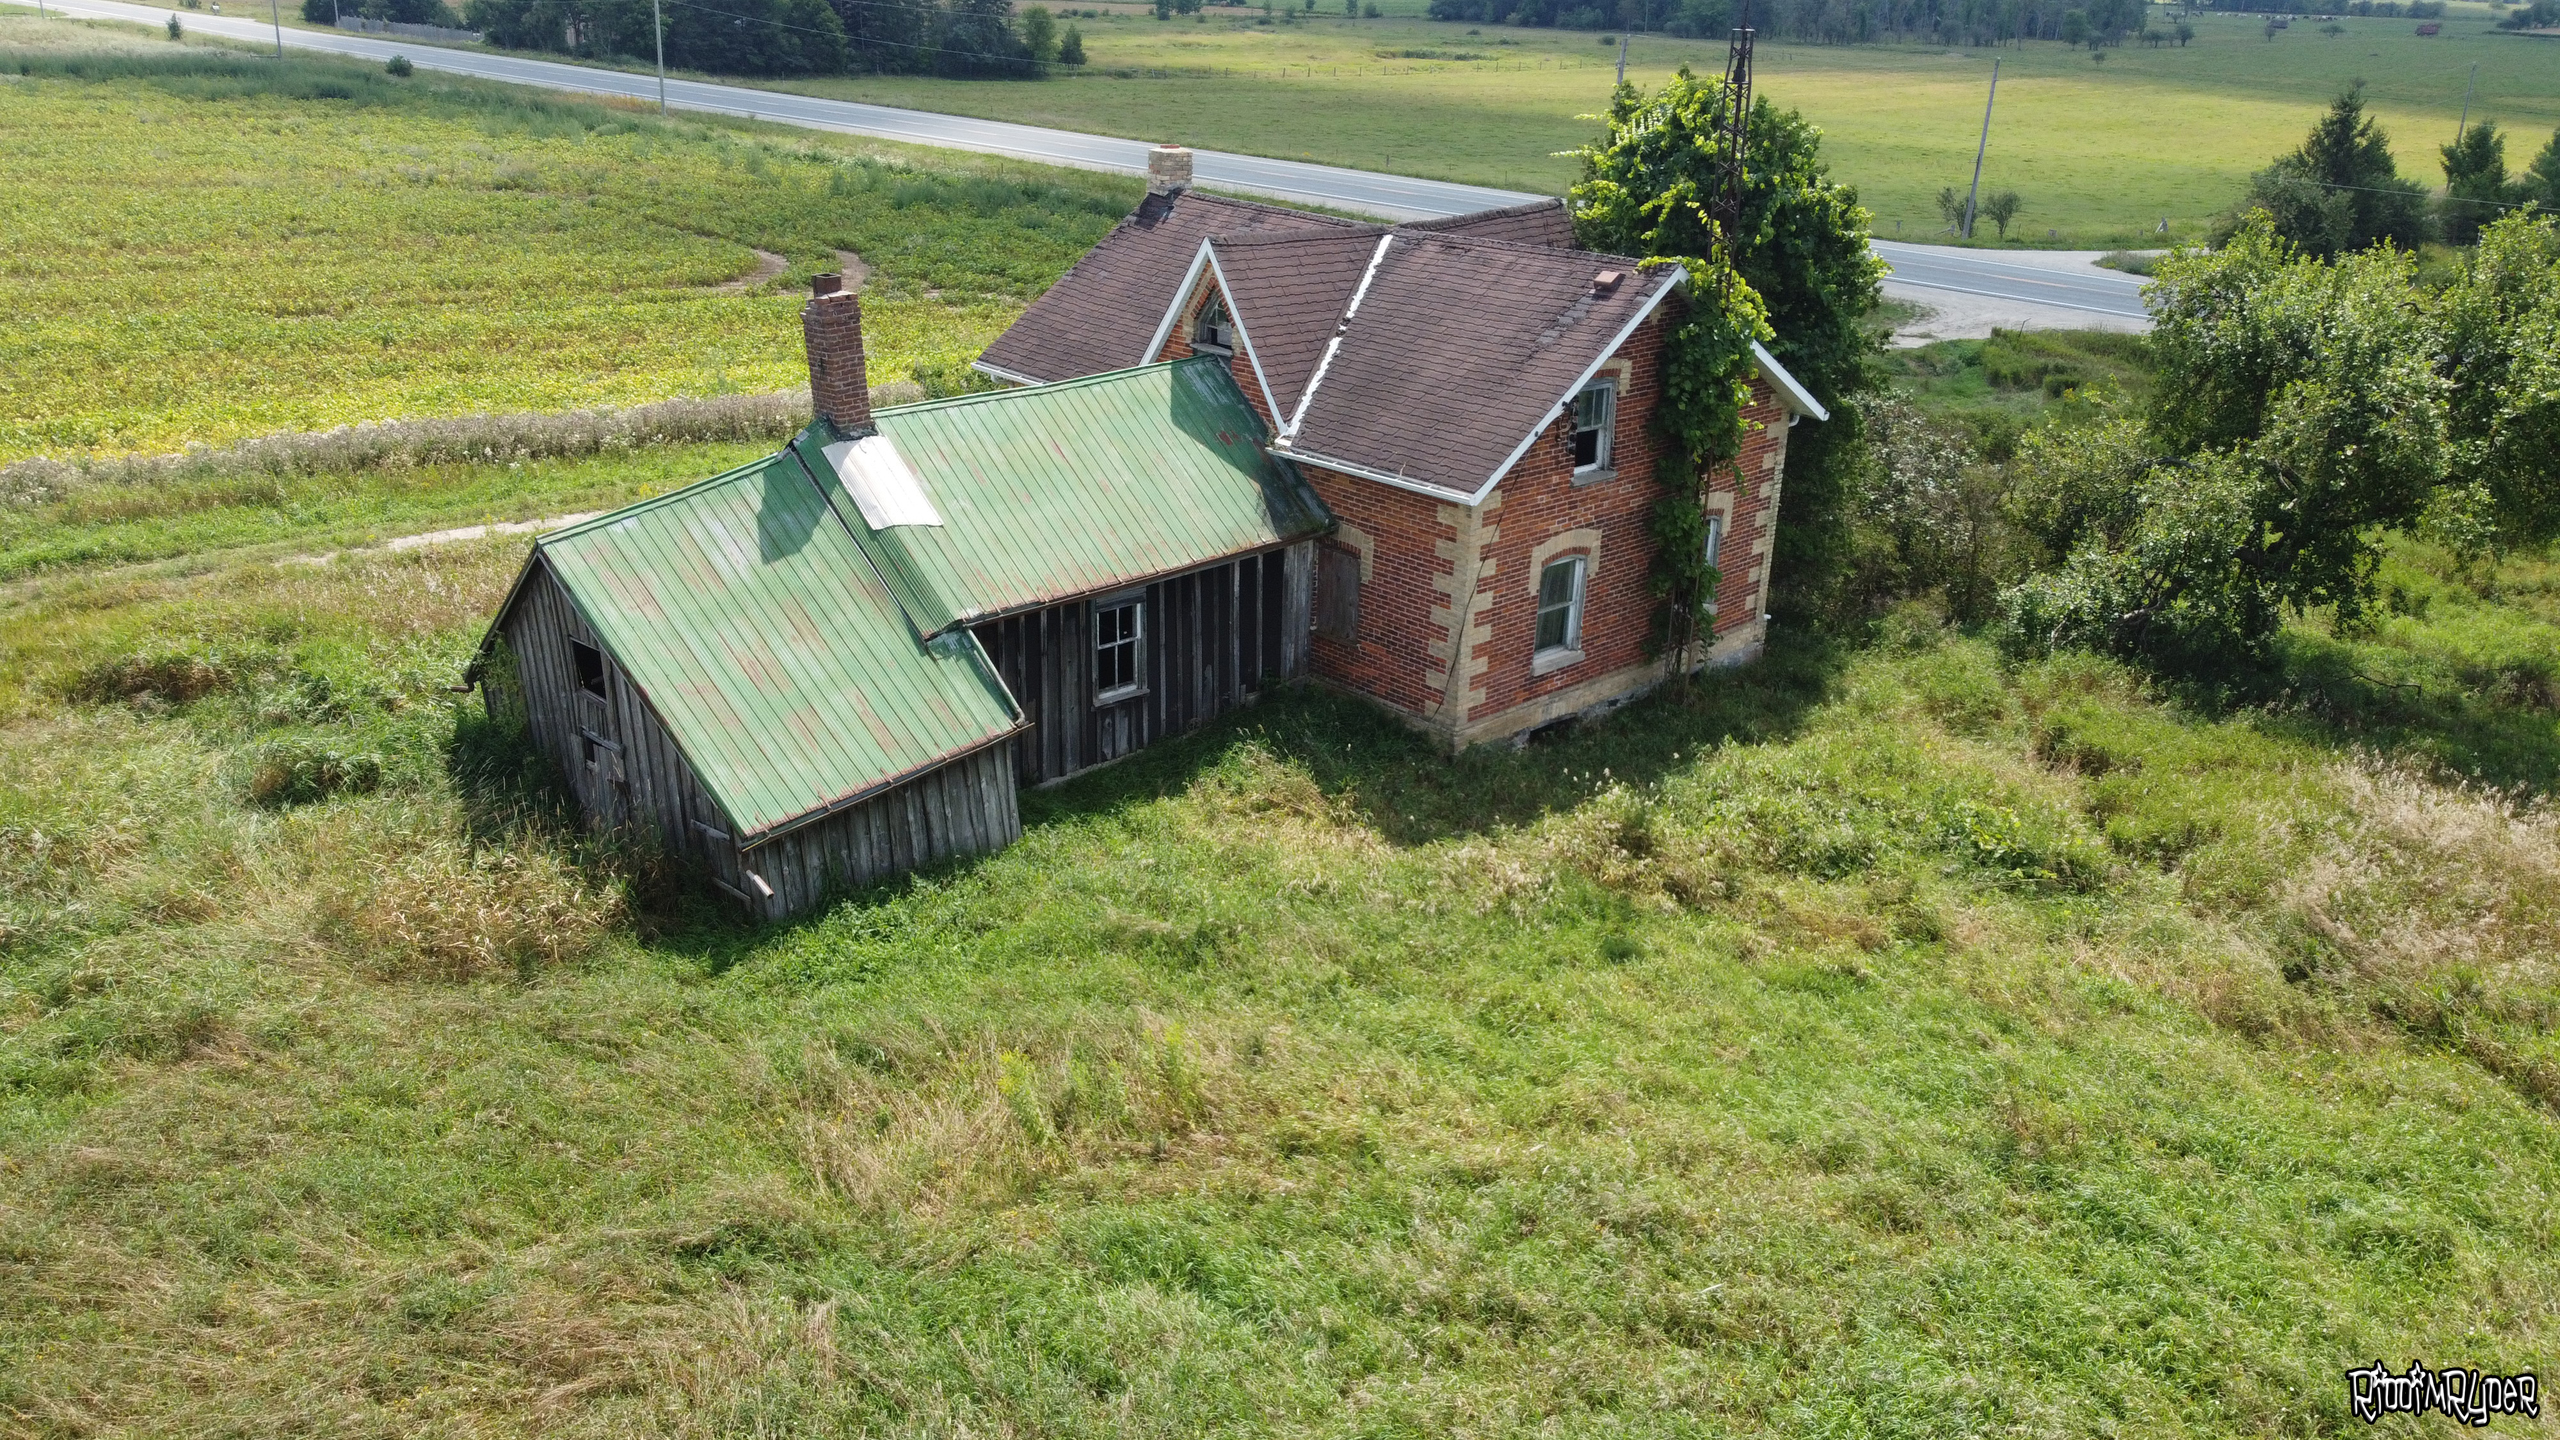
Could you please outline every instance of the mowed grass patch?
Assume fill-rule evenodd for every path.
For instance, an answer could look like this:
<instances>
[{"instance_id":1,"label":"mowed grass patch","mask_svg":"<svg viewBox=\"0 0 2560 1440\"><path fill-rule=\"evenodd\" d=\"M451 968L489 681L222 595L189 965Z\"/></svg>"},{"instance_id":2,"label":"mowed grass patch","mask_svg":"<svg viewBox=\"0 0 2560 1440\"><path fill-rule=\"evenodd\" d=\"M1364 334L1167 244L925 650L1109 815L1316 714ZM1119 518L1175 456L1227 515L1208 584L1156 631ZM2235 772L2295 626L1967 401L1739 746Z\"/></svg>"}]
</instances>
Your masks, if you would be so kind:
<instances>
[{"instance_id":1,"label":"mowed grass patch","mask_svg":"<svg viewBox=\"0 0 2560 1440\"><path fill-rule=\"evenodd\" d=\"M546 410L786 388L804 380L795 316L805 279L852 250L872 269L865 324L876 382L969 359L1135 202L1133 182L1029 167L924 166L813 140L642 115L505 88L317 60L266 61L175 45L162 53L87 57L28 51L0 68L23 74L0 90L0 125L21 140L0 183L0 227L16 309L0 353L0 455L162 449L387 417ZM0 18L0 49L40 21ZM764 272L758 249L785 259L769 282L740 285Z\"/></svg>"},{"instance_id":2,"label":"mowed grass patch","mask_svg":"<svg viewBox=\"0 0 2560 1440\"><path fill-rule=\"evenodd\" d=\"M1027 802L1024 842L775 928L749 929L636 850L585 837L520 747L446 690L523 555L520 541L277 565L51 576L1 616L21 694L0 745L0 1412L25 1429L470 1434L1846 1432L2343 1430L2345 1366L2401 1353L2547 1373L2553 1359L2555 1110L2542 1092L2560 885L2548 812L2356 758L2343 732L2184 712L2113 666L2073 658L2011 670L1978 643L1910 628L1865 654L1797 648L1547 745L1448 759L1352 701L1296 694Z\"/></svg>"},{"instance_id":3,"label":"mowed grass patch","mask_svg":"<svg viewBox=\"0 0 2560 1440\"><path fill-rule=\"evenodd\" d=\"M2416 37L2412 21L2345 17L2334 41L2304 23L2265 41L2259 18L2200 13L2188 47L2117 46L2098 64L2089 52L2045 41L1997 51L1898 45L1814 46L1760 40L1756 74L1760 92L1823 127L1825 157L1876 213L1881 236L1927 241L1944 227L1932 200L1940 186L1968 183L1994 53L2001 61L2001 91L1983 183L2021 191L2027 203L2011 232L2027 242L2075 247L2152 242L2164 217L2172 240L2199 239L2211 216L2240 196L2248 174L2297 144L2329 100L2356 77L2367 81L2370 108L2391 135L2402 173L2438 185L2437 147L2453 138L2472 64L2481 66L2472 111L2512 130L2528 156L2560 125L2550 46L2497 32L2485 12L2445 19L2441 37ZM1286 25L1213 9L1202 22L1119 14L1079 21L1092 61L1085 76L1030 85L855 76L779 86L864 100L1556 194L1578 173L1563 153L1591 140L1615 76L1615 50L1590 33L1396 19L1349 21L1328 8ZM1628 79L1650 88L1684 64L1709 75L1722 69L1725 43L1639 33L1630 45Z\"/></svg>"}]
</instances>

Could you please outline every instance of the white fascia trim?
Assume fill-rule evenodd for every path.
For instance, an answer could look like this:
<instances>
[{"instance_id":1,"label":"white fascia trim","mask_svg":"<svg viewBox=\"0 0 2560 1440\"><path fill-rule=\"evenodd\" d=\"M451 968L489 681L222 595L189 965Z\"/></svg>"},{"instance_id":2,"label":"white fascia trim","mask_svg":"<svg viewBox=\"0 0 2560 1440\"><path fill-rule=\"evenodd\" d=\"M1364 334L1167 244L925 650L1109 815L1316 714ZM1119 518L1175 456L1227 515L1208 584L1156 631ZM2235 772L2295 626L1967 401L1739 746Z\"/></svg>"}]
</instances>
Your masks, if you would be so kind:
<instances>
[{"instance_id":1,"label":"white fascia trim","mask_svg":"<svg viewBox=\"0 0 2560 1440\"><path fill-rule=\"evenodd\" d=\"M1158 326L1146 351L1133 364L1151 364L1168 341L1188 298L1195 290L1204 269L1215 275L1221 293L1226 302L1229 320L1235 327L1239 345L1248 356L1270 412L1276 416L1279 408L1253 347L1240 310L1234 304L1231 290L1216 259L1211 240L1204 238L1192 262Z\"/></svg>"},{"instance_id":2,"label":"white fascia trim","mask_svg":"<svg viewBox=\"0 0 2560 1440\"><path fill-rule=\"evenodd\" d=\"M1800 415L1807 415L1819 421L1827 421L1830 417L1828 410L1770 354L1760 342L1754 340L1751 349L1759 374L1779 396L1788 409Z\"/></svg>"},{"instance_id":3,"label":"white fascia trim","mask_svg":"<svg viewBox=\"0 0 2560 1440\"><path fill-rule=\"evenodd\" d=\"M982 359L971 363L971 369L1002 382L1022 386L1034 387L1047 383L1037 379L990 364Z\"/></svg>"},{"instance_id":4,"label":"white fascia trim","mask_svg":"<svg viewBox=\"0 0 2560 1440\"><path fill-rule=\"evenodd\" d=\"M1204 239L1203 247L1210 269L1215 275L1230 321L1235 327L1238 344L1248 356L1258 383L1264 394L1269 413L1275 417L1280 413L1280 407L1253 345L1240 308L1236 304L1210 241Z\"/></svg>"},{"instance_id":5,"label":"white fascia trim","mask_svg":"<svg viewBox=\"0 0 2560 1440\"><path fill-rule=\"evenodd\" d=\"M1537 423L1467 502L1472 505L1482 501L1543 433L1549 420L1590 382L1632 334L1673 291L1685 285L1690 277L1684 267L1674 265L1667 279L1611 339L1590 364L1564 391L1561 397L1544 412Z\"/></svg>"},{"instance_id":6,"label":"white fascia trim","mask_svg":"<svg viewBox=\"0 0 2560 1440\"><path fill-rule=\"evenodd\" d=\"M1351 298L1303 395L1299 407L1281 432L1284 440L1295 436L1305 419L1314 397L1339 349L1340 345L1395 237L1390 231L1380 237L1379 243Z\"/></svg>"},{"instance_id":7,"label":"white fascia trim","mask_svg":"<svg viewBox=\"0 0 2560 1440\"><path fill-rule=\"evenodd\" d=\"M1284 461L1313 465L1357 478L1369 480L1450 503L1472 505L1481 495L1472 499L1465 493L1406 476L1389 474L1325 455L1298 450L1275 444L1265 452Z\"/></svg>"}]
</instances>

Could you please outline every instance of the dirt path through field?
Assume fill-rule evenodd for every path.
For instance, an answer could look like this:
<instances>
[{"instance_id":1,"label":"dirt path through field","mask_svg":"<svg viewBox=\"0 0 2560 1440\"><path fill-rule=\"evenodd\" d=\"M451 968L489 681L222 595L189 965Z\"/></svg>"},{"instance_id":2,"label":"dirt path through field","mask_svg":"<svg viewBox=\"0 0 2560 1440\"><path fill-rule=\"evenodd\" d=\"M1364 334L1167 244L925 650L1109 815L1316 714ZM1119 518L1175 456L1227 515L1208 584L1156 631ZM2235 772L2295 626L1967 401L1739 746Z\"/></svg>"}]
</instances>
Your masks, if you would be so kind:
<instances>
[{"instance_id":1,"label":"dirt path through field","mask_svg":"<svg viewBox=\"0 0 2560 1440\"><path fill-rule=\"evenodd\" d=\"M279 557L275 563L282 565L320 565L328 563L343 554L370 550L401 551L472 541L496 536L541 533L584 522L604 512L581 512L528 521L500 522L453 528L393 538L376 544L314 554Z\"/></svg>"},{"instance_id":2,"label":"dirt path through field","mask_svg":"<svg viewBox=\"0 0 2560 1440\"><path fill-rule=\"evenodd\" d=\"M788 259L782 255L750 247L758 262L754 270L745 276L706 288L719 293L745 293L759 289L780 276L788 269Z\"/></svg>"}]
</instances>

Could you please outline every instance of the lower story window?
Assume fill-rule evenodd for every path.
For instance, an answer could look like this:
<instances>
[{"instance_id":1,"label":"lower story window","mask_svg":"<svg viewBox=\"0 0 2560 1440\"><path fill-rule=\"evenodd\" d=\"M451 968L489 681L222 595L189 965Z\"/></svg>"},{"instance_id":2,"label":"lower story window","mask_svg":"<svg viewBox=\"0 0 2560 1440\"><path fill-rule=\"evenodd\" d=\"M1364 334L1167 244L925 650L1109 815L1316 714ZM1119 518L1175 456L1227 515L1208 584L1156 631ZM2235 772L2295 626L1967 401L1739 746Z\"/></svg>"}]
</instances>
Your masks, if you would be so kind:
<instances>
[{"instance_id":1,"label":"lower story window","mask_svg":"<svg viewBox=\"0 0 2560 1440\"><path fill-rule=\"evenodd\" d=\"M1095 675L1097 701L1113 701L1138 693L1143 687L1144 659L1143 596L1133 596L1102 603L1096 607Z\"/></svg>"},{"instance_id":2,"label":"lower story window","mask_svg":"<svg viewBox=\"0 0 2560 1440\"><path fill-rule=\"evenodd\" d=\"M1536 627L1536 649L1541 652L1579 650L1586 560L1578 556L1558 559L1547 564L1540 573Z\"/></svg>"}]
</instances>

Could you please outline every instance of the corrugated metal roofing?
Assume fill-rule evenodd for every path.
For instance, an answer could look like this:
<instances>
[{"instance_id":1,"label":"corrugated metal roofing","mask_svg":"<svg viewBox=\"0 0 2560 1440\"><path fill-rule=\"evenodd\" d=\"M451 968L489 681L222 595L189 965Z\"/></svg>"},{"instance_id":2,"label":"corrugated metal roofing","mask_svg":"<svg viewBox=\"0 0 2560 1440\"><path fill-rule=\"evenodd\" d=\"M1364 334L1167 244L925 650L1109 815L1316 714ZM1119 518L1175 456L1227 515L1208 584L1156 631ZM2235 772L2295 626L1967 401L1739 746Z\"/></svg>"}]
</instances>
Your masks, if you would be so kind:
<instances>
[{"instance_id":1,"label":"corrugated metal roofing","mask_svg":"<svg viewBox=\"0 0 2560 1440\"><path fill-rule=\"evenodd\" d=\"M874 420L920 480L943 525L870 527L827 463L822 446L834 438L821 424L795 440L794 448L834 489L838 512L862 539L909 615L927 632L1145 580L1320 532L1331 518L1292 468L1265 453L1266 431L1220 361L1199 357L1059 383L880 410Z\"/></svg>"},{"instance_id":2,"label":"corrugated metal roofing","mask_svg":"<svg viewBox=\"0 0 2560 1440\"><path fill-rule=\"evenodd\" d=\"M537 549L660 718L744 840L995 739L1016 726L1013 706L975 639L965 633L921 643L810 475L787 452L546 537Z\"/></svg>"}]
</instances>

